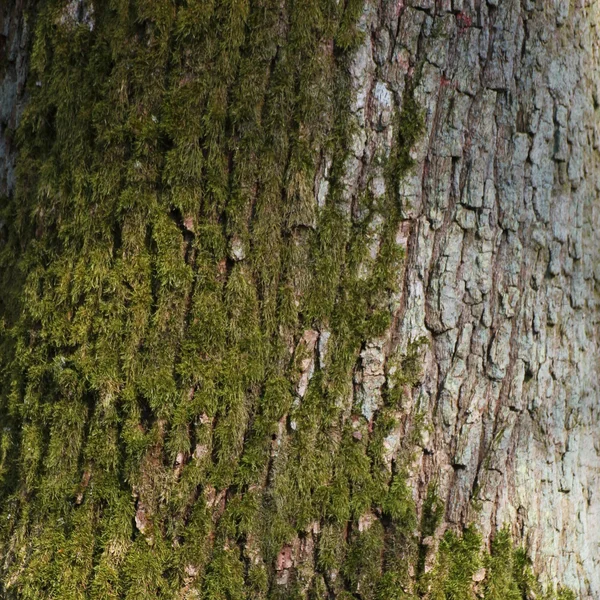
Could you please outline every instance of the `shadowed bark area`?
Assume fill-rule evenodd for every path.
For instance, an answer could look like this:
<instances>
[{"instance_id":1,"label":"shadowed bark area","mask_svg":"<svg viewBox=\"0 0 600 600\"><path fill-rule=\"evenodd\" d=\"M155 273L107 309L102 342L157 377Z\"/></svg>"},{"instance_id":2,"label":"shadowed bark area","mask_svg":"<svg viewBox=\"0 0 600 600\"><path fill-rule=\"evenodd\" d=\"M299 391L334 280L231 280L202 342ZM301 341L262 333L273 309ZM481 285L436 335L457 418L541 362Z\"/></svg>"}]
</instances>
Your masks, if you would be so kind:
<instances>
[{"instance_id":1,"label":"shadowed bark area","mask_svg":"<svg viewBox=\"0 0 600 600\"><path fill-rule=\"evenodd\" d=\"M600 594L600 435L598 407L599 163L599 4L586 0L347 0L47 0L9 3L0 13L0 594L7 599L189 599L288 598L497 600L595 598Z\"/></svg>"}]
</instances>

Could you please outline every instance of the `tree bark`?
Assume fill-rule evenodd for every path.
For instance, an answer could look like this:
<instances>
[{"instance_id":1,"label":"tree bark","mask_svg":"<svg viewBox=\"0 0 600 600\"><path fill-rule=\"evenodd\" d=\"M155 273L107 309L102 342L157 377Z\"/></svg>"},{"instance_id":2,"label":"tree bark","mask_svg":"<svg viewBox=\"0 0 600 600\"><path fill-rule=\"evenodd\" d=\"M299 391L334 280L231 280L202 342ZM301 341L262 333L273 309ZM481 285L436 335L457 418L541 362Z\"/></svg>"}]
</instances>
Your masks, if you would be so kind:
<instances>
[{"instance_id":1,"label":"tree bark","mask_svg":"<svg viewBox=\"0 0 600 600\"><path fill-rule=\"evenodd\" d=\"M133 1L48 0L10 3L0 11L0 279L0 419L0 596L4 598L523 598L536 587L517 576L517 554L508 549L511 576L500 586L503 532L525 548L544 586L566 586L582 599L600 598L600 580L599 237L600 4L589 0L323 0Z\"/></svg>"}]
</instances>

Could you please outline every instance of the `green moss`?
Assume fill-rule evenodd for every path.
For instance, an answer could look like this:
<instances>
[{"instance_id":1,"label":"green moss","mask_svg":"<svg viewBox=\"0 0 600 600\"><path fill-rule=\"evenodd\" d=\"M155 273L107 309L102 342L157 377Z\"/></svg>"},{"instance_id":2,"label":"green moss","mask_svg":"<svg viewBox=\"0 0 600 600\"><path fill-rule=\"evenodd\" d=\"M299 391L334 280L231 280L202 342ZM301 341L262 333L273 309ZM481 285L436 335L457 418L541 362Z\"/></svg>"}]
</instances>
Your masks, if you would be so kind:
<instances>
[{"instance_id":1,"label":"green moss","mask_svg":"<svg viewBox=\"0 0 600 600\"><path fill-rule=\"evenodd\" d=\"M440 542L438 554L434 570L422 576L422 584L427 597L433 600L465 600L476 599L473 583L473 576L481 565L481 539L475 529L471 527L465 530L461 537L451 531L447 532Z\"/></svg>"},{"instance_id":2,"label":"green moss","mask_svg":"<svg viewBox=\"0 0 600 600\"><path fill-rule=\"evenodd\" d=\"M501 599L512 600L518 600L522 598L522 590L519 589L519 583L516 574L518 577L518 566L515 561L513 544L508 527L498 532L493 540L490 554L485 558L486 576L484 594L485 600L497 600Z\"/></svg>"},{"instance_id":3,"label":"green moss","mask_svg":"<svg viewBox=\"0 0 600 600\"><path fill-rule=\"evenodd\" d=\"M349 585L350 590L360 598L371 599L376 598L377 588L382 572L382 562L384 546L384 530L380 523L374 523L363 532L358 531L353 533L349 544L345 561L342 568L342 572Z\"/></svg>"},{"instance_id":4,"label":"green moss","mask_svg":"<svg viewBox=\"0 0 600 600\"><path fill-rule=\"evenodd\" d=\"M407 485L405 473L398 473L393 478L383 504L383 510L385 515L389 516L393 521L401 524L405 530L411 532L415 531L417 525L416 516L416 512L411 488Z\"/></svg>"},{"instance_id":5,"label":"green moss","mask_svg":"<svg viewBox=\"0 0 600 600\"><path fill-rule=\"evenodd\" d=\"M434 484L430 484L427 489L427 494L423 504L421 522L421 533L423 537L433 536L444 518L445 507L444 504L438 495L436 485Z\"/></svg>"}]
</instances>

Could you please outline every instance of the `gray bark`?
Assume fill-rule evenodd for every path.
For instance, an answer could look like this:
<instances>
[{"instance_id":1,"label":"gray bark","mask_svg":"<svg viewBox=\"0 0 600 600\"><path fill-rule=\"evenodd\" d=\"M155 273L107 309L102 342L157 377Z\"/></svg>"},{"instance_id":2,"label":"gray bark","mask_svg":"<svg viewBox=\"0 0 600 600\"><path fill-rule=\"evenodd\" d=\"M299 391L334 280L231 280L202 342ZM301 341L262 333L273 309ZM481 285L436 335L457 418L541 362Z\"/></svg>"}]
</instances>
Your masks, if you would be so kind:
<instances>
[{"instance_id":1,"label":"gray bark","mask_svg":"<svg viewBox=\"0 0 600 600\"><path fill-rule=\"evenodd\" d=\"M405 344L425 334L431 343L425 355L425 381L412 400L425 410L434 432L426 439L412 475L419 488L436 476L447 505L448 523L476 521L487 535L507 522L526 542L538 568L548 579L565 583L587 598L600 598L600 496L599 359L598 348L599 220L598 39L599 5L593 2L499 0L492 2L419 0L364 16L373 32L357 62L361 72L355 83L365 96L366 142L356 150L370 176L369 144L382 144L386 133L376 133L375 125L387 109L388 94L401 94L409 65L424 61L423 74L415 93L426 114L426 134L414 150L417 166L400 190L408 206L400 235L409 259L399 288L397 329L390 334ZM474 497L482 502L475 511Z\"/></svg>"},{"instance_id":2,"label":"gray bark","mask_svg":"<svg viewBox=\"0 0 600 600\"><path fill-rule=\"evenodd\" d=\"M14 137L20 115L24 107L28 57L27 46L29 34L23 11L25 2L19 0L15 2L7 2L0 10L0 197L12 191L15 183L14 172L16 153Z\"/></svg>"}]
</instances>

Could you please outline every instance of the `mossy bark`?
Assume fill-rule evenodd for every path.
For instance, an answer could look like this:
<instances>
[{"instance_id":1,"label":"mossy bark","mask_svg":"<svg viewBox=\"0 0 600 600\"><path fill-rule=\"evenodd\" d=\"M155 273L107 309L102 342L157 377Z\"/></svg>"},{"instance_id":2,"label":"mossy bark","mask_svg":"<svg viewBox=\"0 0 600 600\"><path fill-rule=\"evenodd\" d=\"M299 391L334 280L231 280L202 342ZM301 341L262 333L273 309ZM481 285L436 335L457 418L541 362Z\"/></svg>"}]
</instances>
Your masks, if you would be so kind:
<instances>
[{"instance_id":1,"label":"mossy bark","mask_svg":"<svg viewBox=\"0 0 600 600\"><path fill-rule=\"evenodd\" d=\"M542 462L543 450L525 440L528 430L537 442L549 424L565 436L547 456L564 455L595 439L597 383L578 406L565 393L584 395L594 358L579 359L597 327L595 280L584 261L600 255L588 229L598 220L591 195L598 157L593 136L596 74L584 74L598 47L593 8L583 1L576 14L563 2L558 11L530 2L267 0L42 0L3 8L2 76L0 262L0 597L17 599L204 598L517 599L543 593L533 573L543 572L547 598L569 598L569 592L547 586L566 582L584 599L598 594L597 559L575 546L596 540L586 521L600 505L588 490L600 473L598 453L548 491L527 499L521 472L523 457ZM539 546L549 527L540 514L572 491L562 515L578 509L584 529L554 554ZM559 317L584 331L575 343L563 337L542 351L535 336L553 337L557 323L535 314L552 289L571 290ZM565 62L561 54L583 30L582 42ZM562 231L561 219L571 199L578 207ZM572 90L562 88L556 74L574 82ZM542 384L555 380L556 398ZM554 284L539 278L549 268Z\"/></svg>"}]
</instances>

